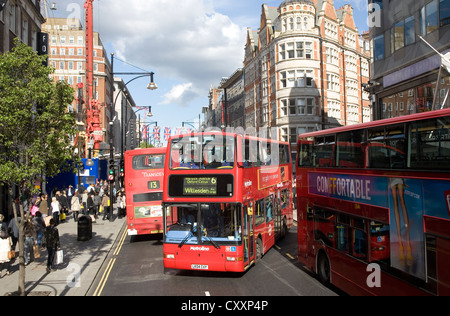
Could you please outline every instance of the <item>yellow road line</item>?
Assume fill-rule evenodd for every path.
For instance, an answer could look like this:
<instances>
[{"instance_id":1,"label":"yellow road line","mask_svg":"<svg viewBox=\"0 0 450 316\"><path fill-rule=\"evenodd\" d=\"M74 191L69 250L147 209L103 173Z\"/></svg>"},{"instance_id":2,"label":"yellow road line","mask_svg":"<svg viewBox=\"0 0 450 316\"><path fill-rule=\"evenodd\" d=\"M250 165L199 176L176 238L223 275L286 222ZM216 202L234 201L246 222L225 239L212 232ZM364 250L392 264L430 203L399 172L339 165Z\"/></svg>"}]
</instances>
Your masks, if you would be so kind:
<instances>
[{"instance_id":1,"label":"yellow road line","mask_svg":"<svg viewBox=\"0 0 450 316\"><path fill-rule=\"evenodd\" d=\"M94 296L100 296L107 281L107 280L116 260L116 258L112 258L114 259L110 259L110 261L107 266L106 269L103 274L98 286L93 295ZM127 236L127 230L125 229L123 234L121 237L116 249L113 254L113 256L117 256L119 253L122 247Z\"/></svg>"},{"instance_id":2,"label":"yellow road line","mask_svg":"<svg viewBox=\"0 0 450 316\"><path fill-rule=\"evenodd\" d=\"M114 253L112 254L116 256L117 256L121 249L123 245L124 241L127 236L127 230L125 229L122 237L121 238L121 239Z\"/></svg>"},{"instance_id":3,"label":"yellow road line","mask_svg":"<svg viewBox=\"0 0 450 316\"><path fill-rule=\"evenodd\" d=\"M288 253L286 253L286 256L293 260L295 260L295 258L291 255Z\"/></svg>"},{"instance_id":4,"label":"yellow road line","mask_svg":"<svg viewBox=\"0 0 450 316\"><path fill-rule=\"evenodd\" d=\"M116 258L112 259L111 259L104 273L96 290L93 295L94 296L100 296L103 289L105 285L113 266L116 260Z\"/></svg>"}]
</instances>

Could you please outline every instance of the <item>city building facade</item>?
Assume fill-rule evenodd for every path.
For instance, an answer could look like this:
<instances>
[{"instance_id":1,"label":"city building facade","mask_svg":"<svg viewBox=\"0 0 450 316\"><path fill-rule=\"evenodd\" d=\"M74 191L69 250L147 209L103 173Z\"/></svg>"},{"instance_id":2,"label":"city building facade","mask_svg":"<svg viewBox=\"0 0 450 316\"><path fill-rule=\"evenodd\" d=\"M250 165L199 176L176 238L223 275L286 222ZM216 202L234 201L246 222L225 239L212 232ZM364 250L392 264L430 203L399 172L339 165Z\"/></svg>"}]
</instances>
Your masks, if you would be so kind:
<instances>
[{"instance_id":1,"label":"city building facade","mask_svg":"<svg viewBox=\"0 0 450 316\"><path fill-rule=\"evenodd\" d=\"M245 130L253 129L257 131L263 131L265 136L291 143L294 158L298 134L338 126L355 124L370 121L371 117L369 94L363 88L369 82L369 42L359 34L353 19L353 10L349 4L336 10L332 0L289 0L281 3L279 7L269 7L265 4L262 5L260 28L256 31L248 28L243 72L244 106L243 126Z\"/></svg>"},{"instance_id":2,"label":"city building facade","mask_svg":"<svg viewBox=\"0 0 450 316\"><path fill-rule=\"evenodd\" d=\"M381 119L450 107L449 93L450 83L450 76L448 71L441 67L441 58L429 45L433 47L442 54L450 54L450 0L413 0L395 1L371 0L369 4L372 11L369 17L370 26L370 39L373 52L371 61L370 82L369 90L372 95L372 105L374 113L374 119Z\"/></svg>"},{"instance_id":3,"label":"city building facade","mask_svg":"<svg viewBox=\"0 0 450 316\"><path fill-rule=\"evenodd\" d=\"M40 11L40 0L24 0L20 1L16 0L9 0L0 12L0 53L8 51L12 49L14 45L14 38L19 38L24 43L36 50L38 49L38 42L41 29L41 25L45 20Z\"/></svg>"},{"instance_id":4,"label":"city building facade","mask_svg":"<svg viewBox=\"0 0 450 316\"><path fill-rule=\"evenodd\" d=\"M113 145L115 149L115 153L123 152L134 149L139 147L140 137L140 131L139 127L141 123L138 118L135 111L136 105L129 91L128 91L122 78L114 77L114 97L116 118L113 123Z\"/></svg>"},{"instance_id":5,"label":"city building facade","mask_svg":"<svg viewBox=\"0 0 450 316\"><path fill-rule=\"evenodd\" d=\"M73 104L69 105L69 110L77 112L77 120L86 123L86 97L87 93L86 76L86 47L85 32L79 20L60 18L48 18L46 22L42 26L42 31L48 33L49 39L49 65L55 69L54 76L54 80L65 80L74 88L75 92ZM109 153L109 123L114 116L111 113L110 105L112 104L111 97L111 66L107 56L106 50L103 45L99 34L94 31L94 81L93 98L98 101L100 112L100 118L103 140L100 144L99 151L95 156Z\"/></svg>"}]
</instances>

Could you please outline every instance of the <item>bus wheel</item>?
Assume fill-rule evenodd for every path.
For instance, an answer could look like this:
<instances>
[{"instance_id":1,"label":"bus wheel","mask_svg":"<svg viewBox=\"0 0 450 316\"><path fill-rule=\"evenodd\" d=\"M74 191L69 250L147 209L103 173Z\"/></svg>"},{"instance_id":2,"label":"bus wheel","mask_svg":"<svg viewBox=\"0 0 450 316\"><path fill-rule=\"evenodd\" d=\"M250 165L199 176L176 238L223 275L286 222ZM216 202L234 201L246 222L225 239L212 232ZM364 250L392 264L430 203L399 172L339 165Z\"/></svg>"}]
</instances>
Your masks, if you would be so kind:
<instances>
[{"instance_id":1,"label":"bus wheel","mask_svg":"<svg viewBox=\"0 0 450 316\"><path fill-rule=\"evenodd\" d=\"M322 252L318 257L317 270L318 277L321 283L327 285L325 284L329 284L330 280L330 273L331 273L329 260L328 259L326 255Z\"/></svg>"},{"instance_id":2,"label":"bus wheel","mask_svg":"<svg viewBox=\"0 0 450 316\"><path fill-rule=\"evenodd\" d=\"M263 254L263 244L261 239L259 237L256 242L256 260L254 261L258 262L262 258Z\"/></svg>"}]
</instances>

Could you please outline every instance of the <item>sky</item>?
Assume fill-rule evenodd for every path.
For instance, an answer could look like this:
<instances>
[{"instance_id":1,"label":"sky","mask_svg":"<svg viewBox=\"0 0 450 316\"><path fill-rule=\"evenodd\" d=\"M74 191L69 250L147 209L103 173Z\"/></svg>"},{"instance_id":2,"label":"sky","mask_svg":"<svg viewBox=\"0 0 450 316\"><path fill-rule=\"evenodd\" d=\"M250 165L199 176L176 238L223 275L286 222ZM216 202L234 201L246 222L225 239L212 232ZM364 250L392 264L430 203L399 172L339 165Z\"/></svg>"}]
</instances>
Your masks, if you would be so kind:
<instances>
[{"instance_id":1,"label":"sky","mask_svg":"<svg viewBox=\"0 0 450 316\"><path fill-rule=\"evenodd\" d=\"M283 1L237 0L94 0L94 30L99 32L108 55L113 52L115 56L114 72L151 71L155 73L155 81L158 86L157 90L152 91L145 89L149 81L145 78L136 80L127 86L137 106L151 106L154 116L149 120L157 121L159 126L172 128L181 127L182 122L193 122L196 127L203 107L208 106L208 93L211 86L217 87L223 77L227 77L243 66L247 29L258 30L262 5L266 4L270 7L278 7ZM45 0L50 4L55 1L57 10L43 11L44 16L78 18L84 23L84 0ZM348 3L353 7L356 25L361 33L367 30L367 0L334 0L336 9ZM122 77L126 83L134 77Z\"/></svg>"}]
</instances>

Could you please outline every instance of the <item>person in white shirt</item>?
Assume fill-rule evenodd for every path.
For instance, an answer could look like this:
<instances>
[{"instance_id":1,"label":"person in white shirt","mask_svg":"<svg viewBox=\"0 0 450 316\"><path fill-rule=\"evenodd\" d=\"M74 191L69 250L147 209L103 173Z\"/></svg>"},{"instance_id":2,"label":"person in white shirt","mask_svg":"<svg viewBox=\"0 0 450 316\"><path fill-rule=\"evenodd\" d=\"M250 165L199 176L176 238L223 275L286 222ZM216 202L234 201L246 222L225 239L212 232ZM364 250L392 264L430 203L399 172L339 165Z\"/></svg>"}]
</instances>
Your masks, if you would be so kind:
<instances>
[{"instance_id":1,"label":"person in white shirt","mask_svg":"<svg viewBox=\"0 0 450 316\"><path fill-rule=\"evenodd\" d=\"M57 197L53 197L52 200L51 206L52 210L52 216L55 221L55 225L56 227L59 223L59 219L60 211L61 207L59 201L55 198Z\"/></svg>"}]
</instances>

